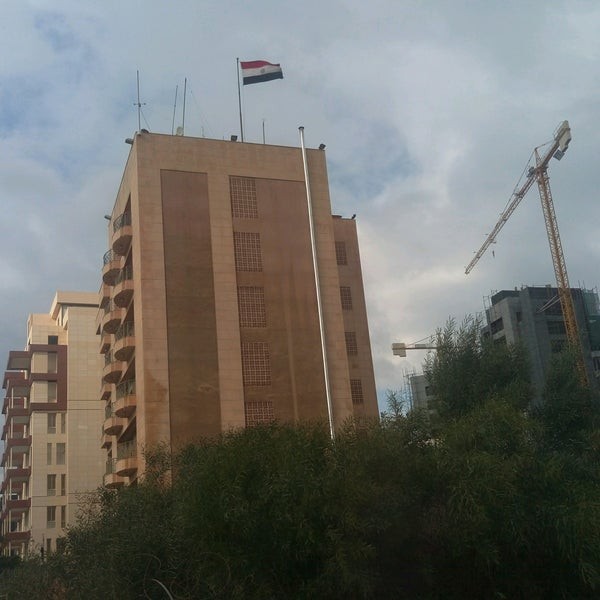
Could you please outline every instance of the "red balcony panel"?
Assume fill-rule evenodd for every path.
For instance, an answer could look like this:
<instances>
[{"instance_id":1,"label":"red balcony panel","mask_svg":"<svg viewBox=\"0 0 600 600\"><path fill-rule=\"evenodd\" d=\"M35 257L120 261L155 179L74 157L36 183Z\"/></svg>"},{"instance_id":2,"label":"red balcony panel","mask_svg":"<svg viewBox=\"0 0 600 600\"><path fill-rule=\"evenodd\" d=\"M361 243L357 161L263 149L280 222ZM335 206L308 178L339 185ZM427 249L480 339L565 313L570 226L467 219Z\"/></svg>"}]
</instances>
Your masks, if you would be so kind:
<instances>
[{"instance_id":1,"label":"red balcony panel","mask_svg":"<svg viewBox=\"0 0 600 600\"><path fill-rule=\"evenodd\" d=\"M15 531L6 533L3 537L6 542L16 543L23 542L28 542L31 536L31 530L26 530L24 531Z\"/></svg>"},{"instance_id":2,"label":"red balcony panel","mask_svg":"<svg viewBox=\"0 0 600 600\"><path fill-rule=\"evenodd\" d=\"M31 508L31 498L15 500L7 498L5 504L7 510L27 510Z\"/></svg>"}]
</instances>

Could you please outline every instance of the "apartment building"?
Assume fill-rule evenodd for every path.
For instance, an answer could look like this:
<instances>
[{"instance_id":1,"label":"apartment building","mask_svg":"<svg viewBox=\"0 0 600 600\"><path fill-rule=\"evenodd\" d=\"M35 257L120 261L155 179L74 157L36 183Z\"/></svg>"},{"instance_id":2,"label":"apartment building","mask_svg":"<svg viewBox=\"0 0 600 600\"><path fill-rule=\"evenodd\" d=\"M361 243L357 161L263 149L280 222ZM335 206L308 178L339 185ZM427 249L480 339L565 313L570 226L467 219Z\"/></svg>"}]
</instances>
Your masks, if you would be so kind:
<instances>
[{"instance_id":1,"label":"apartment building","mask_svg":"<svg viewBox=\"0 0 600 600\"><path fill-rule=\"evenodd\" d=\"M0 544L3 554L24 556L28 553L54 552L66 526L74 522L81 493L95 489L101 484L104 471L104 457L98 443L104 418L104 404L97 396L102 365L95 324L98 307L97 293L71 292L57 292L48 314L30 314L27 325L27 343L24 351L10 351L3 383L5 394L2 411L5 419L2 435L5 447L1 463L4 473L1 489L2 507L0 518L2 537Z\"/></svg>"},{"instance_id":2,"label":"apartment building","mask_svg":"<svg viewBox=\"0 0 600 600\"><path fill-rule=\"evenodd\" d=\"M108 249L104 259L97 326L105 361L101 396L106 405L102 444L107 452L106 485L117 486L133 482L144 470L144 449L162 442L174 449L205 436L268 421L328 420L327 387L336 428L350 417L377 417L378 413L355 220L332 215L324 150L309 149L307 155L322 310L320 327L302 151L298 148L142 133L135 136L108 226ZM328 381L326 385L320 329L324 330Z\"/></svg>"}]
</instances>

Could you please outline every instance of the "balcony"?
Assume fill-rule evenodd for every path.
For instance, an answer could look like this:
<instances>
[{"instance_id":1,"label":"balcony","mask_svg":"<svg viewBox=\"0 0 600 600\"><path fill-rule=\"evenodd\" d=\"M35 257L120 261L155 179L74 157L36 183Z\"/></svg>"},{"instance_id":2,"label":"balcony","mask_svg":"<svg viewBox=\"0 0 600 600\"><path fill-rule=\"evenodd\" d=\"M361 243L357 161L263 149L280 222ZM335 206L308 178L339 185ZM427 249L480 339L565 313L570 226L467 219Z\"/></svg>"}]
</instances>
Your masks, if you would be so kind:
<instances>
[{"instance_id":1,"label":"balcony","mask_svg":"<svg viewBox=\"0 0 600 600\"><path fill-rule=\"evenodd\" d=\"M7 420L12 418L19 417L28 417L29 413L29 409L27 403L25 399L21 399L25 401L18 404L14 403L13 405L9 404L6 412L7 416Z\"/></svg>"},{"instance_id":2,"label":"balcony","mask_svg":"<svg viewBox=\"0 0 600 600\"><path fill-rule=\"evenodd\" d=\"M31 536L31 530L25 530L23 531L13 531L5 533L3 537L4 541L14 543L24 542L28 542Z\"/></svg>"},{"instance_id":3,"label":"balcony","mask_svg":"<svg viewBox=\"0 0 600 600\"><path fill-rule=\"evenodd\" d=\"M105 433L104 428L102 425L101 434L101 448L107 449L111 447L112 445L112 436L109 435Z\"/></svg>"},{"instance_id":4,"label":"balcony","mask_svg":"<svg viewBox=\"0 0 600 600\"><path fill-rule=\"evenodd\" d=\"M131 379L123 382L116 387L116 400L114 405L115 413L118 417L128 418L136 411L136 389L135 380Z\"/></svg>"},{"instance_id":5,"label":"balcony","mask_svg":"<svg viewBox=\"0 0 600 600\"><path fill-rule=\"evenodd\" d=\"M119 434L123 427L126 423L126 420L113 415L104 421L103 429L105 434L111 436Z\"/></svg>"},{"instance_id":6,"label":"balcony","mask_svg":"<svg viewBox=\"0 0 600 600\"><path fill-rule=\"evenodd\" d=\"M104 382L103 383L101 388L101 392L100 399L103 400L107 401L105 400L111 399L110 398L112 394L112 384Z\"/></svg>"},{"instance_id":7,"label":"balcony","mask_svg":"<svg viewBox=\"0 0 600 600\"><path fill-rule=\"evenodd\" d=\"M115 333L120 325L125 313L124 309L116 306L112 300L104 308L104 313L101 319L101 331L112 334Z\"/></svg>"},{"instance_id":8,"label":"balcony","mask_svg":"<svg viewBox=\"0 0 600 600\"><path fill-rule=\"evenodd\" d=\"M31 467L16 466L18 467L5 467L5 478L4 483L7 483L10 479L14 482L21 482L27 480L31 475Z\"/></svg>"},{"instance_id":9,"label":"balcony","mask_svg":"<svg viewBox=\"0 0 600 600\"><path fill-rule=\"evenodd\" d=\"M125 212L116 218L113 223L112 250L119 255L125 255L127 252L131 243L132 235L133 232L131 224L131 212Z\"/></svg>"},{"instance_id":10,"label":"balcony","mask_svg":"<svg viewBox=\"0 0 600 600\"><path fill-rule=\"evenodd\" d=\"M111 338L111 334L105 331L101 331L100 336L101 341L100 348L100 353L103 354L110 348L112 342Z\"/></svg>"},{"instance_id":11,"label":"balcony","mask_svg":"<svg viewBox=\"0 0 600 600\"><path fill-rule=\"evenodd\" d=\"M12 449L17 451L20 450L23 452L27 451L31 444L31 436L22 434L22 432L18 438L19 434L13 433L13 435L6 440L6 450Z\"/></svg>"},{"instance_id":12,"label":"balcony","mask_svg":"<svg viewBox=\"0 0 600 600\"><path fill-rule=\"evenodd\" d=\"M127 265L120 271L115 280L114 295L114 300L116 305L122 307L127 307L133 295L133 270L131 266Z\"/></svg>"},{"instance_id":13,"label":"balcony","mask_svg":"<svg viewBox=\"0 0 600 600\"><path fill-rule=\"evenodd\" d=\"M122 257L118 255L111 250L110 250L104 254L103 259L102 278L104 283L109 286L113 286L116 278L121 268Z\"/></svg>"},{"instance_id":14,"label":"balcony","mask_svg":"<svg viewBox=\"0 0 600 600\"><path fill-rule=\"evenodd\" d=\"M115 471L118 475L125 476L130 476L137 471L137 444L135 439L131 440L117 445L117 458L115 466Z\"/></svg>"},{"instance_id":15,"label":"balcony","mask_svg":"<svg viewBox=\"0 0 600 600\"><path fill-rule=\"evenodd\" d=\"M103 282L99 290L99 305L101 309L109 302L111 295L111 286L110 286Z\"/></svg>"},{"instance_id":16,"label":"balcony","mask_svg":"<svg viewBox=\"0 0 600 600\"><path fill-rule=\"evenodd\" d=\"M7 497L5 504L6 510L27 510L31 508L31 498L22 499L20 498L14 498Z\"/></svg>"},{"instance_id":17,"label":"balcony","mask_svg":"<svg viewBox=\"0 0 600 600\"><path fill-rule=\"evenodd\" d=\"M117 360L128 361L130 358L135 348L134 322L126 322L119 327L115 334L114 355Z\"/></svg>"},{"instance_id":18,"label":"balcony","mask_svg":"<svg viewBox=\"0 0 600 600\"><path fill-rule=\"evenodd\" d=\"M104 485L109 488L117 488L123 486L125 482L125 478L123 476L116 474L116 465L117 459L111 459L106 460L106 471L104 477Z\"/></svg>"},{"instance_id":19,"label":"balcony","mask_svg":"<svg viewBox=\"0 0 600 600\"><path fill-rule=\"evenodd\" d=\"M105 354L105 365L103 371L103 381L106 383L114 383L118 382L122 374L126 367L126 363L116 360L110 351Z\"/></svg>"}]
</instances>

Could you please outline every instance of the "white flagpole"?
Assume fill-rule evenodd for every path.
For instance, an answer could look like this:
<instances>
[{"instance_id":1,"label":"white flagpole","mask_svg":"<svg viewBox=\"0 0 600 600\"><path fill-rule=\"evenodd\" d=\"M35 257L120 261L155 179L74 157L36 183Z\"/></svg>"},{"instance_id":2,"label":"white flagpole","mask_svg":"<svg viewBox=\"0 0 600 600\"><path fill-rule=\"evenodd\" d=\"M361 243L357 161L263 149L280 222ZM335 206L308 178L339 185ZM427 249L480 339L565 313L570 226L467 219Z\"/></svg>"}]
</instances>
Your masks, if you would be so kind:
<instances>
[{"instance_id":1,"label":"white flagpole","mask_svg":"<svg viewBox=\"0 0 600 600\"><path fill-rule=\"evenodd\" d=\"M304 126L299 127L303 163L305 178L306 192L311 243L313 266L316 290L316 296L320 331L325 387L331 440L335 440L335 433L333 419L333 410L330 386L325 334L319 274L317 258L317 253L312 206L309 177L304 137Z\"/></svg>"},{"instance_id":2,"label":"white flagpole","mask_svg":"<svg viewBox=\"0 0 600 600\"><path fill-rule=\"evenodd\" d=\"M240 85L239 66L239 56L237 59L237 75L238 93L239 111L240 127L241 137L241 141L244 142L244 133L242 116L241 93Z\"/></svg>"}]
</instances>

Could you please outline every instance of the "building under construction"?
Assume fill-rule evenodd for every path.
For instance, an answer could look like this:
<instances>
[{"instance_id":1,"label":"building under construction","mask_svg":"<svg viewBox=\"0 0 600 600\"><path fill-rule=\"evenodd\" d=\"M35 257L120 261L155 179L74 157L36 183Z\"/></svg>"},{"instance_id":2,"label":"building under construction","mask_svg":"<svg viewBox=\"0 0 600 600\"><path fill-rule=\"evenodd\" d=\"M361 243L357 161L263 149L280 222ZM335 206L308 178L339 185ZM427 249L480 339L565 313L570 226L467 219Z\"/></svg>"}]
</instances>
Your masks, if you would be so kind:
<instances>
[{"instance_id":1,"label":"building under construction","mask_svg":"<svg viewBox=\"0 0 600 600\"><path fill-rule=\"evenodd\" d=\"M483 337L492 339L498 343L523 343L528 351L531 368L532 382L539 397L543 388L551 357L562 350L568 343L565 322L557 288L548 286L524 286L519 289L499 291L492 295L485 311L487 324L483 330ZM572 287L571 291L588 381L597 388L600 372L600 314L598 294L595 290L588 290Z\"/></svg>"}]
</instances>

